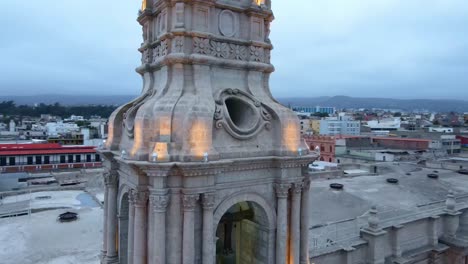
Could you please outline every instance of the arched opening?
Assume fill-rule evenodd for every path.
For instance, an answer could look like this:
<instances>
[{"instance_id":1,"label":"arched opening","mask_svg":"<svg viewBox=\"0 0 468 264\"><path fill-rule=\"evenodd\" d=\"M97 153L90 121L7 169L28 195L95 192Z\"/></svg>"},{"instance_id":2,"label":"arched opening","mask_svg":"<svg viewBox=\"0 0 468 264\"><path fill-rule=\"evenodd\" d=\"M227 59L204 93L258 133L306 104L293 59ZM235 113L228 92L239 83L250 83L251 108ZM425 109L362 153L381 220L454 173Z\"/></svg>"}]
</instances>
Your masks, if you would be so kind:
<instances>
[{"instance_id":1,"label":"arched opening","mask_svg":"<svg viewBox=\"0 0 468 264\"><path fill-rule=\"evenodd\" d=\"M268 263L268 247L270 236L270 230L268 227L268 220L265 211L261 206L254 202L239 202L228 209L221 218L218 223L216 230L216 264L243 264Z\"/></svg>"},{"instance_id":2,"label":"arched opening","mask_svg":"<svg viewBox=\"0 0 468 264\"><path fill-rule=\"evenodd\" d=\"M120 203L119 217L118 228L118 237L117 241L118 245L117 245L119 260L119 264L127 264L128 256L127 258L128 250L128 243L129 209L129 202L128 193L124 194Z\"/></svg>"}]
</instances>

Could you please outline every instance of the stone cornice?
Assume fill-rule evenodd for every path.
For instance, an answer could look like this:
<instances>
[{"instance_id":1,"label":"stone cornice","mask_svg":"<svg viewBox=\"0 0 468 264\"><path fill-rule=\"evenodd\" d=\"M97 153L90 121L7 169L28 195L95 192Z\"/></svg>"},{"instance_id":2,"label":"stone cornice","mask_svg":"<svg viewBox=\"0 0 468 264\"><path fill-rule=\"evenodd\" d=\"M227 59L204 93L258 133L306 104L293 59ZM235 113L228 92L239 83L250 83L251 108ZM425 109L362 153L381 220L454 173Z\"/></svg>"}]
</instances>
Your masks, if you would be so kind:
<instances>
[{"instance_id":1,"label":"stone cornice","mask_svg":"<svg viewBox=\"0 0 468 264\"><path fill-rule=\"evenodd\" d=\"M198 54L169 54L165 56L157 59L154 63L148 64L144 64L136 69L137 73L143 74L148 66L154 71L155 71L165 66L168 66L176 64L195 64L216 66L220 66L238 69L245 69L258 71L268 73L274 72L274 68L273 64L250 61L241 61L222 59L206 55Z\"/></svg>"},{"instance_id":2,"label":"stone cornice","mask_svg":"<svg viewBox=\"0 0 468 264\"><path fill-rule=\"evenodd\" d=\"M177 162L153 163L140 161L124 160L116 156L117 160L135 169L144 173L150 177L160 177L179 176L192 177L208 175L214 175L229 172L252 170L260 170L270 168L284 169L293 168L301 168L306 167L318 157L314 155L306 155L299 157L260 157L237 159L229 159L217 161L203 162Z\"/></svg>"}]
</instances>

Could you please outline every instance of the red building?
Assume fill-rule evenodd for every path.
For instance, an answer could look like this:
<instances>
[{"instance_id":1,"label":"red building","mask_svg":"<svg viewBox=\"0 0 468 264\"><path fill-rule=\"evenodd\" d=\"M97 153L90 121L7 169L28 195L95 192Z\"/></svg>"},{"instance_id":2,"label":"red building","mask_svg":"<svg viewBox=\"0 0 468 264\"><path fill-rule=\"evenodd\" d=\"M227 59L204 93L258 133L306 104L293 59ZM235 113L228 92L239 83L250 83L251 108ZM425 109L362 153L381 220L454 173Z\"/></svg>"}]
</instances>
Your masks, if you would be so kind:
<instances>
[{"instance_id":1,"label":"red building","mask_svg":"<svg viewBox=\"0 0 468 264\"><path fill-rule=\"evenodd\" d=\"M384 148L394 149L417 150L428 150L430 146L431 140L424 139L406 138L381 137L372 137L372 142L374 146Z\"/></svg>"},{"instance_id":2,"label":"red building","mask_svg":"<svg viewBox=\"0 0 468 264\"><path fill-rule=\"evenodd\" d=\"M461 135L457 135L456 137L458 140L459 138L461 142L461 146L466 148L467 146L468 148L468 136Z\"/></svg>"},{"instance_id":3,"label":"red building","mask_svg":"<svg viewBox=\"0 0 468 264\"><path fill-rule=\"evenodd\" d=\"M304 136L304 138L310 150L320 149L320 161L333 162L334 162L335 158L335 137L331 136Z\"/></svg>"},{"instance_id":4,"label":"red building","mask_svg":"<svg viewBox=\"0 0 468 264\"><path fill-rule=\"evenodd\" d=\"M0 172L17 172L26 171L30 172L35 171L61 169L92 167L101 167L101 157L96 152L94 146L63 146L59 144L0 144Z\"/></svg>"}]
</instances>

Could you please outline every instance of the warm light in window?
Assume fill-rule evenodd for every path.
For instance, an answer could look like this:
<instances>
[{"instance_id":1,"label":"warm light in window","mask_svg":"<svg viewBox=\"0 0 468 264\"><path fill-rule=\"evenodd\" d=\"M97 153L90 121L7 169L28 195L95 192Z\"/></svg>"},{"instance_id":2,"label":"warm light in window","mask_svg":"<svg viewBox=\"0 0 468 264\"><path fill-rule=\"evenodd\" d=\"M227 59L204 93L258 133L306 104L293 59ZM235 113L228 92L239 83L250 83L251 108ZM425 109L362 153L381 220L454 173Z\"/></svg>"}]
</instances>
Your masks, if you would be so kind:
<instances>
[{"instance_id":1,"label":"warm light in window","mask_svg":"<svg viewBox=\"0 0 468 264\"><path fill-rule=\"evenodd\" d=\"M255 0L258 6L259 5L260 7L260 5L265 4L265 0Z\"/></svg>"},{"instance_id":2,"label":"warm light in window","mask_svg":"<svg viewBox=\"0 0 468 264\"><path fill-rule=\"evenodd\" d=\"M142 1L142 5L141 10L145 10L147 6L147 2L148 1L144 0Z\"/></svg>"},{"instance_id":3,"label":"warm light in window","mask_svg":"<svg viewBox=\"0 0 468 264\"><path fill-rule=\"evenodd\" d=\"M196 120L193 124L190 130L190 140L191 150L192 154L202 159L203 159L205 153L209 150L210 146L210 141L208 128L204 123L203 121Z\"/></svg>"}]
</instances>

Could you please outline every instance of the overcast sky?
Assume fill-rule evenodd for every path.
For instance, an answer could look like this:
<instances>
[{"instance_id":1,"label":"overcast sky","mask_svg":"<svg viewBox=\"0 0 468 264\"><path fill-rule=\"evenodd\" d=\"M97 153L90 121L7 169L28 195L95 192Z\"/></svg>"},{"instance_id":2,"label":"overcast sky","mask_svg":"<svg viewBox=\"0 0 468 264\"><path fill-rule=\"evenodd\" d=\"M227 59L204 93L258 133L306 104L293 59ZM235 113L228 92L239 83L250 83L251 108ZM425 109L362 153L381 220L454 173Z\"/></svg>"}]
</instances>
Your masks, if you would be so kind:
<instances>
[{"instance_id":1,"label":"overcast sky","mask_svg":"<svg viewBox=\"0 0 468 264\"><path fill-rule=\"evenodd\" d=\"M271 38L275 48L272 54L272 61L276 68L271 80L271 89L275 97L305 97L343 95L370 97L416 98L443 98L468 99L468 0L272 0L276 19L273 24ZM140 55L137 49L141 42L141 29L135 19L141 0L34 0L30 1L0 0L0 94L23 95L52 93L75 94L138 94L141 89L141 80L134 70L140 63Z\"/></svg>"}]
</instances>

